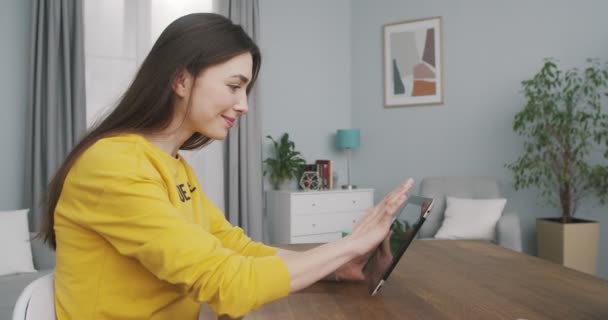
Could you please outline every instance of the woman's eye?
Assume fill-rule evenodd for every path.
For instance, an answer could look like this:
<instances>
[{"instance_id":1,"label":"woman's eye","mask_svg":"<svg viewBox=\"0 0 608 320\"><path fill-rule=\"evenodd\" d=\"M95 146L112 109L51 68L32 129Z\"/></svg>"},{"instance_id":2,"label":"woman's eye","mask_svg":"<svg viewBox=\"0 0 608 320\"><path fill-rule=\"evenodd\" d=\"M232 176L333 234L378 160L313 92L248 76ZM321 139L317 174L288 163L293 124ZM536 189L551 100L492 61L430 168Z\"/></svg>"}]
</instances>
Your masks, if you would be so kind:
<instances>
[{"instance_id":1,"label":"woman's eye","mask_svg":"<svg viewBox=\"0 0 608 320\"><path fill-rule=\"evenodd\" d=\"M240 90L240 86L238 85L228 85L228 86L232 92L236 92L239 88Z\"/></svg>"}]
</instances>

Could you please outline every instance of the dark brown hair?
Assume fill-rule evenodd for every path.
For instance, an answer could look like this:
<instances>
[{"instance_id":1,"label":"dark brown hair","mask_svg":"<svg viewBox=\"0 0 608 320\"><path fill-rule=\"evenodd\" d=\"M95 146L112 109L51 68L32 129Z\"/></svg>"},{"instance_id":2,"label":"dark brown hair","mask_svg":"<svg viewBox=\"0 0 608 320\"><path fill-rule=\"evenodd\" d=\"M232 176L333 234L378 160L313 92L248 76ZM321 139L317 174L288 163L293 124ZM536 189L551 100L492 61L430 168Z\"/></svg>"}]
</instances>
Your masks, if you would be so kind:
<instances>
[{"instance_id":1,"label":"dark brown hair","mask_svg":"<svg viewBox=\"0 0 608 320\"><path fill-rule=\"evenodd\" d=\"M252 79L247 89L249 93L257 77L261 63L261 57L258 47L242 28L221 15L209 13L197 13L184 16L171 23L162 33L143 62L134 79L112 112L87 133L68 155L50 183L45 204L42 228L38 236L43 238L52 248L56 248L56 239L54 229L54 212L62 190L65 178L75 162L82 153L99 139L123 133L152 133L168 128L174 114L174 95L172 84L179 72L185 70L195 76L209 67L226 61L245 52L251 53L253 60ZM195 132L179 149L188 150L200 148L212 141L207 137Z\"/></svg>"}]
</instances>

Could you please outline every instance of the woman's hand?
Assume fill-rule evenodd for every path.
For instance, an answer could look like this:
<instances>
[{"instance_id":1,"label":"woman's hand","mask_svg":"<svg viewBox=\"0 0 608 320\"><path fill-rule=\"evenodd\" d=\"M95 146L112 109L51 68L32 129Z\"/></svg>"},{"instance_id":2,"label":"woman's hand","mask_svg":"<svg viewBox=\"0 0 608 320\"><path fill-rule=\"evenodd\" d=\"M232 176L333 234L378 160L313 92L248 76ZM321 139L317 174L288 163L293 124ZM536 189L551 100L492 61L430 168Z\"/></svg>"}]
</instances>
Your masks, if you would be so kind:
<instances>
[{"instance_id":1,"label":"woman's hand","mask_svg":"<svg viewBox=\"0 0 608 320\"><path fill-rule=\"evenodd\" d=\"M354 227L352 233L346 236L356 243L356 249L359 256L365 256L379 245L381 241L385 239L389 232L392 221L397 209L406 201L409 193L413 186L414 182L410 177L405 183L386 195L382 201L368 211L364 216Z\"/></svg>"},{"instance_id":2,"label":"woman's hand","mask_svg":"<svg viewBox=\"0 0 608 320\"><path fill-rule=\"evenodd\" d=\"M365 277L363 273L363 268L369 257L367 256L359 256L343 265L335 271L335 280L340 281L354 281L365 280Z\"/></svg>"},{"instance_id":3,"label":"woman's hand","mask_svg":"<svg viewBox=\"0 0 608 320\"><path fill-rule=\"evenodd\" d=\"M410 178L407 182L390 193L377 205L369 210L354 228L351 234L339 240L325 244L303 252L288 254L283 251L276 252L284 261L290 276L290 292L295 292L325 277L342 266L353 263L351 267L352 276L346 276L345 279L354 278L361 278L360 269L364 263L365 256L379 245L382 240L387 236L395 212L407 198L408 193L414 184Z\"/></svg>"},{"instance_id":4,"label":"woman's hand","mask_svg":"<svg viewBox=\"0 0 608 320\"><path fill-rule=\"evenodd\" d=\"M382 242L382 244L377 247L377 249L364 256L358 257L350 261L336 270L335 273L335 280L340 281L344 280L347 281L355 281L366 280L367 276L362 270L369 259L376 259L379 265L384 269L392 262L393 256L390 247L390 242L392 231L390 231L386 238Z\"/></svg>"},{"instance_id":5,"label":"woman's hand","mask_svg":"<svg viewBox=\"0 0 608 320\"><path fill-rule=\"evenodd\" d=\"M378 248L376 252L375 258L378 263L379 268L382 273L387 269L393 260L393 253L390 248L391 236L394 231L390 231L389 234Z\"/></svg>"},{"instance_id":6,"label":"woman's hand","mask_svg":"<svg viewBox=\"0 0 608 320\"><path fill-rule=\"evenodd\" d=\"M389 243L389 232L392 221L397 209L407 200L407 196L414 183L413 179L408 179L407 182L397 188L385 196L385 197L379 204L367 211L366 215L355 226L351 235L360 241L365 241L366 245L357 247L361 249L363 253L354 259L346 263L335 271L336 278L339 280L364 280L365 278L362 269L372 253L378 246L379 242L384 241L381 249L384 249L383 256L392 258ZM366 234L371 231L377 233L373 235L367 235L371 238L365 239Z\"/></svg>"}]
</instances>

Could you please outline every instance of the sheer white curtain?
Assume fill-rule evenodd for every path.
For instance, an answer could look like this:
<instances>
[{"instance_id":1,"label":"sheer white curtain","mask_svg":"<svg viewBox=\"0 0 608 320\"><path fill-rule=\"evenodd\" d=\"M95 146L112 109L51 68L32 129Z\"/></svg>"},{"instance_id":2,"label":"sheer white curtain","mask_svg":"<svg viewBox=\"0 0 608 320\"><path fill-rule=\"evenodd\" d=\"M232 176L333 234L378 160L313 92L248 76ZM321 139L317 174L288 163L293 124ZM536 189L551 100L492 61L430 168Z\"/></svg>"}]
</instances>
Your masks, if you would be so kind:
<instances>
[{"instance_id":1,"label":"sheer white curtain","mask_svg":"<svg viewBox=\"0 0 608 320\"><path fill-rule=\"evenodd\" d=\"M214 12L214 0L84 0L85 49L85 72L87 96L87 127L91 126L108 111L112 109L133 78L137 69L164 28L178 17L195 12ZM222 143L218 141L203 149L198 151L181 152L194 169L205 192L210 199L223 210L224 206L224 189Z\"/></svg>"}]
</instances>

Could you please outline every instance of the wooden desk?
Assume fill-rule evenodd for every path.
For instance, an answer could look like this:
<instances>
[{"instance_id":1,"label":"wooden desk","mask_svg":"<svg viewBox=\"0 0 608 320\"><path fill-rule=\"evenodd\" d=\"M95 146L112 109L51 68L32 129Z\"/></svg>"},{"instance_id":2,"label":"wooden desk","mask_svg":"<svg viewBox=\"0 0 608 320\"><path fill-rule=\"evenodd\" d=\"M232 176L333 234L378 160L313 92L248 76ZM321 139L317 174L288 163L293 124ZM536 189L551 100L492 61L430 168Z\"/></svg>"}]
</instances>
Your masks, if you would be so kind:
<instances>
[{"instance_id":1,"label":"wooden desk","mask_svg":"<svg viewBox=\"0 0 608 320\"><path fill-rule=\"evenodd\" d=\"M433 240L416 240L411 246L402 260L378 295L374 297L369 296L363 283L339 283L321 282L288 297L267 305L246 316L245 320L258 319L429 319L433 320L448 319L578 319L608 319L608 281L593 277L538 258L514 252L486 242L477 241Z\"/></svg>"}]
</instances>

